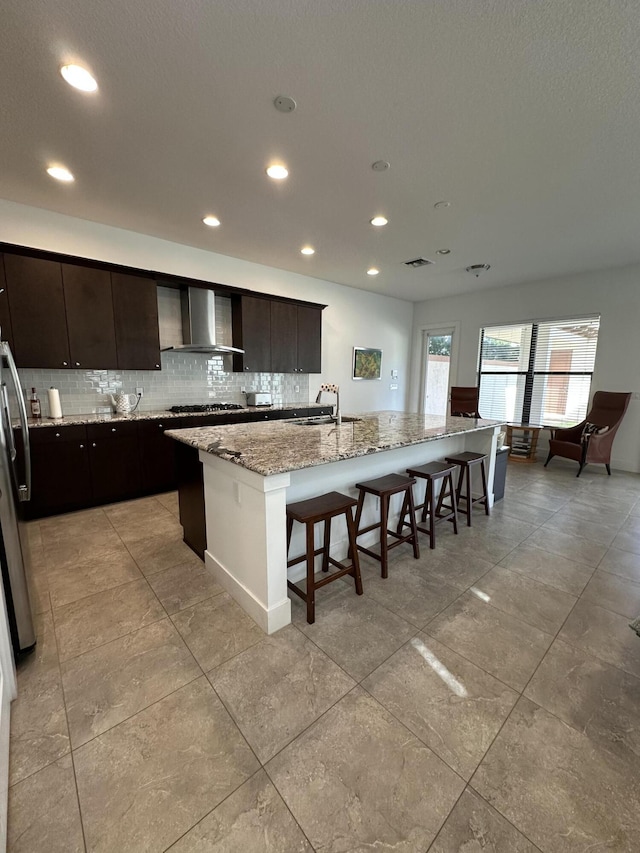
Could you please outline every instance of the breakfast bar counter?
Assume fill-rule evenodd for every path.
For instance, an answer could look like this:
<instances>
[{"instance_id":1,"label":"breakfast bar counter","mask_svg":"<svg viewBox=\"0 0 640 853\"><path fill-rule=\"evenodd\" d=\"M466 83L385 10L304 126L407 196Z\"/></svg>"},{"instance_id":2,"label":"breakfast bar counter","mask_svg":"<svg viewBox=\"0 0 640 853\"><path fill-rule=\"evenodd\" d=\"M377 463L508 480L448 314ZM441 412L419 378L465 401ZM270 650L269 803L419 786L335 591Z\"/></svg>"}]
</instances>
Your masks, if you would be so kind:
<instances>
[{"instance_id":1,"label":"breakfast bar counter","mask_svg":"<svg viewBox=\"0 0 640 853\"><path fill-rule=\"evenodd\" d=\"M493 504L493 482L497 437L502 422L488 420L420 415L402 412L383 411L343 418L343 423L318 423L313 420L281 421L166 431L166 435L197 449L203 466L207 543L205 562L216 579L269 635L292 621L287 593L286 504L336 490L355 497L355 482L388 474L466 450L488 453L488 497ZM342 560L346 554L346 531L337 524L332 532L332 556ZM295 529L290 552L297 555L304 551L303 532ZM376 520L373 500L361 518L364 527ZM358 543L370 546L377 540L374 533L362 536ZM400 513L399 503L390 510L391 526ZM289 579L298 580L305 570L297 567L299 574L290 569Z\"/></svg>"}]
</instances>

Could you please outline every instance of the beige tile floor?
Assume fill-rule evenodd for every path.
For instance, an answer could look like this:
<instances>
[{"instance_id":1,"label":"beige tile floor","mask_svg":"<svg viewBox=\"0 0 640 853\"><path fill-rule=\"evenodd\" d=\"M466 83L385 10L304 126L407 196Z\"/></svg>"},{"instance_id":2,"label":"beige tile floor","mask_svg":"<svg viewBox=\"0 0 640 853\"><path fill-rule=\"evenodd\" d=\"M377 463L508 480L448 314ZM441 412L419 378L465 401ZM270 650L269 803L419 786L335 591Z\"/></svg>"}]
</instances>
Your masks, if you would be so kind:
<instances>
[{"instance_id":1,"label":"beige tile floor","mask_svg":"<svg viewBox=\"0 0 640 853\"><path fill-rule=\"evenodd\" d=\"M358 598L343 580L320 592L315 625L307 625L300 600L293 601L293 625L267 638L214 581L181 540L175 494L45 520L30 525L39 646L19 668L19 695L12 712L8 848L14 853L44 851L273 853L369 851L404 853L551 853L638 850L640 843L640 641L627 626L640 607L640 476L587 469L578 481L573 468L560 462L546 471L540 465L510 467L506 496L488 519L478 513L471 529L442 530L435 552L423 545L420 561L398 548L386 581L372 560L363 563L364 596Z\"/></svg>"}]
</instances>

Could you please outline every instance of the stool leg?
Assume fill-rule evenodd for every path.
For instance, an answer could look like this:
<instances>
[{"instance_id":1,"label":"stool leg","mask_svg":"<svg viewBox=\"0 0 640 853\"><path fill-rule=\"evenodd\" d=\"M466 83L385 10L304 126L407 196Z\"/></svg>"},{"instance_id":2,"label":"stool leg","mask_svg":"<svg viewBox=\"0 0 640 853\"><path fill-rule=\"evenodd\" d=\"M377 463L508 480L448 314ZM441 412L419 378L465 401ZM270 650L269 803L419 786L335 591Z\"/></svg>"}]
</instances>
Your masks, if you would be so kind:
<instances>
[{"instance_id":1,"label":"stool leg","mask_svg":"<svg viewBox=\"0 0 640 853\"><path fill-rule=\"evenodd\" d=\"M324 524L324 543L322 565L322 572L328 572L329 568L329 550L330 546L331 524L331 518L326 518Z\"/></svg>"},{"instance_id":2,"label":"stool leg","mask_svg":"<svg viewBox=\"0 0 640 853\"><path fill-rule=\"evenodd\" d=\"M398 523L396 531L399 535L402 534L403 529L405 525L405 520L408 509L408 504L407 500L406 495L404 497L401 512Z\"/></svg>"},{"instance_id":3,"label":"stool leg","mask_svg":"<svg viewBox=\"0 0 640 853\"><path fill-rule=\"evenodd\" d=\"M348 537L350 545L350 550L353 555L352 561L353 565L352 573L354 577L356 593L362 595L363 591L360 568L358 550L356 546L356 529L351 508L348 508L345 513L347 525Z\"/></svg>"},{"instance_id":4,"label":"stool leg","mask_svg":"<svg viewBox=\"0 0 640 853\"><path fill-rule=\"evenodd\" d=\"M426 482L424 500L421 516L421 524L424 524L427 518L427 514L429 510L429 490L430 482L427 478Z\"/></svg>"},{"instance_id":5,"label":"stool leg","mask_svg":"<svg viewBox=\"0 0 640 853\"><path fill-rule=\"evenodd\" d=\"M315 593L314 570L314 526L311 522L306 524L306 552L307 574L307 588L306 593L307 615L307 622L312 625L315 620Z\"/></svg>"},{"instance_id":6,"label":"stool leg","mask_svg":"<svg viewBox=\"0 0 640 853\"><path fill-rule=\"evenodd\" d=\"M490 514L490 509L488 499L488 495L485 465L484 459L481 459L481 475L483 488L484 498L485 513L488 517Z\"/></svg>"},{"instance_id":7,"label":"stool leg","mask_svg":"<svg viewBox=\"0 0 640 853\"><path fill-rule=\"evenodd\" d=\"M355 520L355 533L353 541L353 545L350 541L348 553L347 555L348 559L353 559L353 549L357 549L357 538L363 509L363 505L366 492L360 491L358 499Z\"/></svg>"},{"instance_id":8,"label":"stool leg","mask_svg":"<svg viewBox=\"0 0 640 853\"><path fill-rule=\"evenodd\" d=\"M464 476L464 466L460 465L459 468L457 483L456 488L456 502L459 506L461 495Z\"/></svg>"},{"instance_id":9,"label":"stool leg","mask_svg":"<svg viewBox=\"0 0 640 853\"><path fill-rule=\"evenodd\" d=\"M410 523L412 534L413 553L416 560L420 557L419 549L418 534L415 515L415 510L413 498L413 490L411 484L407 491L407 496L410 514Z\"/></svg>"},{"instance_id":10,"label":"stool leg","mask_svg":"<svg viewBox=\"0 0 640 853\"><path fill-rule=\"evenodd\" d=\"M458 524L457 507L454 494L453 478L451 472L444 481L446 482L443 482L442 491L444 491L446 486L447 480L449 485L449 491L453 514L453 522L454 534L458 534Z\"/></svg>"},{"instance_id":11,"label":"stool leg","mask_svg":"<svg viewBox=\"0 0 640 853\"><path fill-rule=\"evenodd\" d=\"M387 531L388 525L388 496L382 495L380 498L380 518L381 522L380 531L380 543L381 549L380 553L381 561L381 576L386 579L388 576L388 535Z\"/></svg>"},{"instance_id":12,"label":"stool leg","mask_svg":"<svg viewBox=\"0 0 640 853\"><path fill-rule=\"evenodd\" d=\"M436 508L434 505L433 484L433 480L429 479L427 486L427 492L429 507L429 535L430 549L435 549L435 514Z\"/></svg>"},{"instance_id":13,"label":"stool leg","mask_svg":"<svg viewBox=\"0 0 640 853\"><path fill-rule=\"evenodd\" d=\"M466 504L467 526L472 527L472 495L471 466L467 465L466 468Z\"/></svg>"},{"instance_id":14,"label":"stool leg","mask_svg":"<svg viewBox=\"0 0 640 853\"><path fill-rule=\"evenodd\" d=\"M293 519L287 516L287 552L289 551L292 535Z\"/></svg>"}]
</instances>

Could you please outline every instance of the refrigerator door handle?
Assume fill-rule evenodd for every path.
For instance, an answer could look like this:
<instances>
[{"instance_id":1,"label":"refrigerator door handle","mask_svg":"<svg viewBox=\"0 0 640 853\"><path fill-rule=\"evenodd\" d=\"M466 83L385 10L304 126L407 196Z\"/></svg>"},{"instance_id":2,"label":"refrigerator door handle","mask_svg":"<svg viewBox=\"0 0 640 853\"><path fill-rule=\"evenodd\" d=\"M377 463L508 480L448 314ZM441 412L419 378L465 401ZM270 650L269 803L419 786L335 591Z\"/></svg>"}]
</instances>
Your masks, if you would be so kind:
<instances>
[{"instance_id":1,"label":"refrigerator door handle","mask_svg":"<svg viewBox=\"0 0 640 853\"><path fill-rule=\"evenodd\" d=\"M15 392L18 405L18 411L23 439L25 484L17 484L18 499L22 502L29 501L31 496L31 464L30 441L26 407L17 369L10 347L7 343L2 343L2 353L6 360L15 388ZM11 445L11 452L15 461L16 452L11 421L11 413L8 403L6 387L3 382L4 400L8 420L7 431Z\"/></svg>"}]
</instances>

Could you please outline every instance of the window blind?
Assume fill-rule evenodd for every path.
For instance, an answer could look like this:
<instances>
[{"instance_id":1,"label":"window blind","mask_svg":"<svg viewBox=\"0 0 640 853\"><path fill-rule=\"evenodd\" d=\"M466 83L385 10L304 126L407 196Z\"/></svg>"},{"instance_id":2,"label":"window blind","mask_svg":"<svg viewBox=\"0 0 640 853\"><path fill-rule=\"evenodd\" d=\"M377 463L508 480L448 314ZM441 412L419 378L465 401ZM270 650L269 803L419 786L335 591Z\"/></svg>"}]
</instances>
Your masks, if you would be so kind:
<instances>
[{"instance_id":1,"label":"window blind","mask_svg":"<svg viewBox=\"0 0 640 853\"><path fill-rule=\"evenodd\" d=\"M481 331L479 362L479 410L484 417L517 422L560 426L574 424L583 420L587 412L592 374L594 369L599 327L599 317L591 317L504 326L487 327Z\"/></svg>"}]
</instances>

